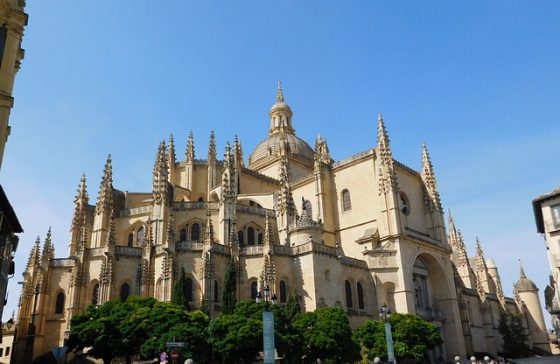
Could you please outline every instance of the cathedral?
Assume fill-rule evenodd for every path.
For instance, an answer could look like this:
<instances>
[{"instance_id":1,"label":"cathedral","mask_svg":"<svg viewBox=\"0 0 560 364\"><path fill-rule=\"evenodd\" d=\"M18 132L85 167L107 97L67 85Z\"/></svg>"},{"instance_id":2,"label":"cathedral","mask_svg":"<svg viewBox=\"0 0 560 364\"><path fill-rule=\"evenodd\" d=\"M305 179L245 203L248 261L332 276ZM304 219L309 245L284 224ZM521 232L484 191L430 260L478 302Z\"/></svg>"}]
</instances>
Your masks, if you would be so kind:
<instances>
[{"instance_id":1,"label":"cathedral","mask_svg":"<svg viewBox=\"0 0 560 364\"><path fill-rule=\"evenodd\" d=\"M461 234L451 216L446 224L433 166L425 144L421 150L422 168L416 171L393 158L388 134L383 117L378 117L376 146L340 161L332 160L326 139L318 136L313 147L297 136L292 123L292 111L278 86L275 102L269 112L270 125L266 137L245 160L239 138L226 145L223 159L219 159L214 134L210 135L205 159L196 159L193 134L188 136L184 160L178 161L173 137L158 146L154 164L152 190L144 193L124 192L113 186L111 155L107 159L95 204L90 202L85 176L81 177L75 200L67 258L56 258L50 230L42 241L38 238L30 253L25 271L19 305L16 362L27 362L63 345L69 331L70 317L83 312L88 305L99 305L109 300L136 295L170 301L174 284L182 267L187 273L187 292L191 307L206 307L211 317L219 315L225 271L232 259L237 266L238 300L253 299L267 286L276 297L278 304L285 304L291 291L300 293L302 309L309 311L325 306L338 306L345 310L353 327L369 319L378 319L379 306L386 304L393 312L417 314L435 324L442 334L445 343L428 354L434 359L485 353L496 356L501 352L503 343L497 328L501 309L522 313L532 348L551 351L536 286L521 271L513 299L504 295L498 269L492 260L486 258L477 240L475 257L469 257Z\"/></svg>"}]
</instances>

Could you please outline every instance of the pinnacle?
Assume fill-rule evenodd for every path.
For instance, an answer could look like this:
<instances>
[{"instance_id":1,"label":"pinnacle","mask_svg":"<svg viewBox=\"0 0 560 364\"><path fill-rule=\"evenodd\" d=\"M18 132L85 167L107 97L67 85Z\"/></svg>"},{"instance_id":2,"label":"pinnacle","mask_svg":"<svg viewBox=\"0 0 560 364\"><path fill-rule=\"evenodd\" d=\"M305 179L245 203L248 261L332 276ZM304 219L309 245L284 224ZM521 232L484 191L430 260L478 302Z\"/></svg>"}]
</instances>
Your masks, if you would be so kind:
<instances>
[{"instance_id":1,"label":"pinnacle","mask_svg":"<svg viewBox=\"0 0 560 364\"><path fill-rule=\"evenodd\" d=\"M282 83L283 82L279 81L277 83L277 96L276 98L277 102L284 102L284 99L282 87Z\"/></svg>"}]
</instances>

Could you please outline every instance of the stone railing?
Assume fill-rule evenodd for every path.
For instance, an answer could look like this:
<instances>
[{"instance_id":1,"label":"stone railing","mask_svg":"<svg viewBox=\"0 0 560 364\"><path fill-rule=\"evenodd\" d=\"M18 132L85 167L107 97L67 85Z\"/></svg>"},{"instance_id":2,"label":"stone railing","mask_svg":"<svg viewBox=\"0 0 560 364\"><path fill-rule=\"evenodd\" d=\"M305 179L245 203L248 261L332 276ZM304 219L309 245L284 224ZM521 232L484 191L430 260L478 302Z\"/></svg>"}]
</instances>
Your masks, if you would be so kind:
<instances>
[{"instance_id":1,"label":"stone railing","mask_svg":"<svg viewBox=\"0 0 560 364\"><path fill-rule=\"evenodd\" d=\"M178 251L185 251L202 250L204 245L204 243L199 241L183 241L179 242L175 242L175 250Z\"/></svg>"},{"instance_id":2,"label":"stone railing","mask_svg":"<svg viewBox=\"0 0 560 364\"><path fill-rule=\"evenodd\" d=\"M230 247L225 245L219 244L213 244L212 247L212 252L224 255L230 255L231 253Z\"/></svg>"},{"instance_id":3,"label":"stone railing","mask_svg":"<svg viewBox=\"0 0 560 364\"><path fill-rule=\"evenodd\" d=\"M291 256L293 255L293 252L291 247L283 245L274 245L272 246L273 248L274 254L280 255Z\"/></svg>"},{"instance_id":4,"label":"stone railing","mask_svg":"<svg viewBox=\"0 0 560 364\"><path fill-rule=\"evenodd\" d=\"M244 246L240 248L240 255L262 255L263 251L263 246L261 245L258 245L254 246Z\"/></svg>"},{"instance_id":5,"label":"stone railing","mask_svg":"<svg viewBox=\"0 0 560 364\"><path fill-rule=\"evenodd\" d=\"M241 205L237 204L236 211L239 212L256 215L261 216L275 217L275 211L273 210L268 209L260 207L254 206Z\"/></svg>"},{"instance_id":6,"label":"stone railing","mask_svg":"<svg viewBox=\"0 0 560 364\"><path fill-rule=\"evenodd\" d=\"M150 213L151 213L153 208L150 204L150 206L144 206L133 208L123 209L119 212L121 217L138 215Z\"/></svg>"},{"instance_id":7,"label":"stone railing","mask_svg":"<svg viewBox=\"0 0 560 364\"><path fill-rule=\"evenodd\" d=\"M105 249L104 247L100 247L96 248L90 248L86 249L86 255L90 257L95 257L102 256L104 255Z\"/></svg>"},{"instance_id":8,"label":"stone railing","mask_svg":"<svg viewBox=\"0 0 560 364\"><path fill-rule=\"evenodd\" d=\"M355 154L337 162L333 163L332 168L336 168L352 162L359 159L369 155L373 153L373 149L368 149L368 150Z\"/></svg>"},{"instance_id":9,"label":"stone railing","mask_svg":"<svg viewBox=\"0 0 560 364\"><path fill-rule=\"evenodd\" d=\"M126 256L142 257L142 248L136 247L121 246L117 246L115 247L115 251L117 255Z\"/></svg>"},{"instance_id":10,"label":"stone railing","mask_svg":"<svg viewBox=\"0 0 560 364\"><path fill-rule=\"evenodd\" d=\"M179 202L174 202L172 206L174 211L179 211L194 210L201 209L208 210L206 209L214 210L218 210L219 208L219 203L215 202L197 202L181 201Z\"/></svg>"},{"instance_id":11,"label":"stone railing","mask_svg":"<svg viewBox=\"0 0 560 364\"><path fill-rule=\"evenodd\" d=\"M336 248L314 242L310 242L299 245L291 247L293 255L298 255L310 252L315 252L328 255L335 257L339 257L339 250Z\"/></svg>"},{"instance_id":12,"label":"stone railing","mask_svg":"<svg viewBox=\"0 0 560 364\"><path fill-rule=\"evenodd\" d=\"M50 266L55 267L71 267L75 266L75 261L74 259L64 258L55 258L50 261Z\"/></svg>"},{"instance_id":13,"label":"stone railing","mask_svg":"<svg viewBox=\"0 0 560 364\"><path fill-rule=\"evenodd\" d=\"M346 256L341 256L340 259L341 263L344 265L350 266L363 269L367 269L368 267L366 262L362 260L357 259Z\"/></svg>"}]
</instances>

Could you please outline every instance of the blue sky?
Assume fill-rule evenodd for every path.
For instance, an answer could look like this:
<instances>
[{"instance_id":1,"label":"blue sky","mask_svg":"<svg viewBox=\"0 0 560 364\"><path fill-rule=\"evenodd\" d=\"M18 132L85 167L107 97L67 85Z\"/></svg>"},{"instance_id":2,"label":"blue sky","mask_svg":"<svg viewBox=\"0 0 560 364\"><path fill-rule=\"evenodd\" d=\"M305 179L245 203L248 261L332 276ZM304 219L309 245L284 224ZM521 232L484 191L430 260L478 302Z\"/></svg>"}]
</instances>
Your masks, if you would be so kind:
<instances>
[{"instance_id":1,"label":"blue sky","mask_svg":"<svg viewBox=\"0 0 560 364\"><path fill-rule=\"evenodd\" d=\"M332 156L338 160L376 145L376 117L383 112L396 159L418 170L421 162L421 143L426 141L434 163L444 206L450 208L473 256L475 236L479 238L487 256L496 259L507 295L519 273L518 258L522 258L527 275L544 291L549 271L543 239L537 235L530 200L560 185L558 162L560 59L560 3L553 1L384 1L140 1L28 1L29 24L22 44L27 53L15 83L15 104L11 117L12 133L7 145L0 179L25 229L16 258L17 272L9 287L10 295L4 319L16 308L22 271L36 235L43 237L51 224L58 257L66 256L74 195L81 174L86 172L91 200L95 201L106 154L113 153L114 186L127 191L150 191L153 162L159 141L174 133L180 160L189 130L194 132L198 156L205 157L210 130L215 130L219 148L239 134L246 156L268 131L268 109L274 101L276 81L282 80L286 99L294 111L293 121L298 135L311 143L319 131L328 141Z\"/></svg>"}]
</instances>

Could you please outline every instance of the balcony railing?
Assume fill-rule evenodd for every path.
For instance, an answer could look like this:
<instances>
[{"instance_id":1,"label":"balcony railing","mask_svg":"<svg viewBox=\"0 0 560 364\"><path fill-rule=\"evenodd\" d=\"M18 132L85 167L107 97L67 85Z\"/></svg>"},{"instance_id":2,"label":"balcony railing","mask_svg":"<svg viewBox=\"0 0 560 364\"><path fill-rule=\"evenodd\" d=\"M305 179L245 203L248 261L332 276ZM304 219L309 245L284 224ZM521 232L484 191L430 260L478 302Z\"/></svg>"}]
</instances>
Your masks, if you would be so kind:
<instances>
[{"instance_id":1,"label":"balcony railing","mask_svg":"<svg viewBox=\"0 0 560 364\"><path fill-rule=\"evenodd\" d=\"M141 257L142 255L142 248L138 247L119 246L115 246L116 250L115 250L117 255L126 256Z\"/></svg>"},{"instance_id":2,"label":"balcony railing","mask_svg":"<svg viewBox=\"0 0 560 364\"><path fill-rule=\"evenodd\" d=\"M275 211L273 210L268 209L256 206L239 205L239 203L236 208L236 211L239 212L256 215L261 216L275 217Z\"/></svg>"}]
</instances>

